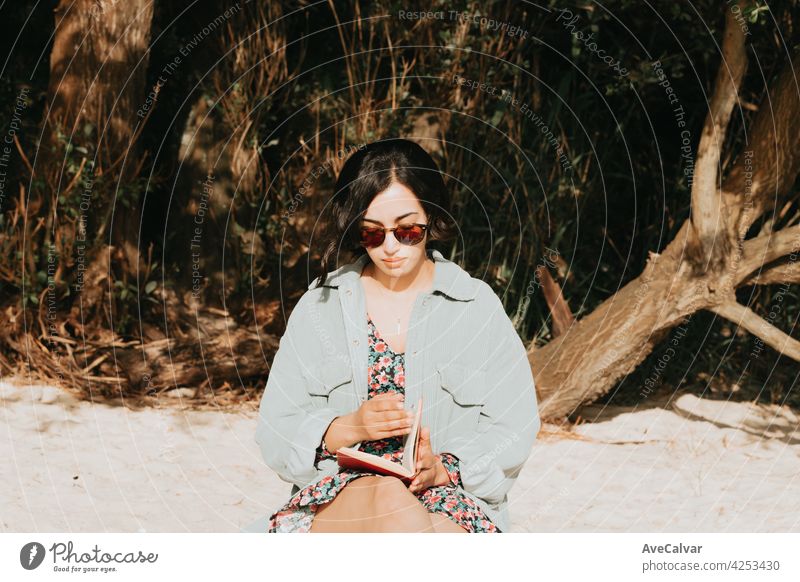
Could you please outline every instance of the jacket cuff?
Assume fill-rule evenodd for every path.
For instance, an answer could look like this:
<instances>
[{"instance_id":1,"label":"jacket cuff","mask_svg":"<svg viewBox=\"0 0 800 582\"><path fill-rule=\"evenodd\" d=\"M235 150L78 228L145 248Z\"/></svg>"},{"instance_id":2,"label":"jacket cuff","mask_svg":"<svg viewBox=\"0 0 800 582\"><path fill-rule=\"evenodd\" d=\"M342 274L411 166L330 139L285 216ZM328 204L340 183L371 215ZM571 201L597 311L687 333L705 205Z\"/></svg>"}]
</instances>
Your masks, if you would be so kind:
<instances>
[{"instance_id":1,"label":"jacket cuff","mask_svg":"<svg viewBox=\"0 0 800 582\"><path fill-rule=\"evenodd\" d=\"M335 408L322 408L310 411L298 426L295 433L297 441L290 448L294 454L290 457L288 469L291 474L295 476L294 482L307 484L313 481L318 471L316 453L331 422L342 413Z\"/></svg>"},{"instance_id":2,"label":"jacket cuff","mask_svg":"<svg viewBox=\"0 0 800 582\"><path fill-rule=\"evenodd\" d=\"M484 451L482 446L473 438L458 436L443 444L442 448L446 450L459 459L459 475L463 489L491 503L496 503L503 500L507 492L508 482L503 471L494 460L492 456Z\"/></svg>"},{"instance_id":3,"label":"jacket cuff","mask_svg":"<svg viewBox=\"0 0 800 582\"><path fill-rule=\"evenodd\" d=\"M457 487L462 487L463 485L460 474L460 460L454 455L448 452L444 452L439 455L444 466L450 478L450 482Z\"/></svg>"}]
</instances>

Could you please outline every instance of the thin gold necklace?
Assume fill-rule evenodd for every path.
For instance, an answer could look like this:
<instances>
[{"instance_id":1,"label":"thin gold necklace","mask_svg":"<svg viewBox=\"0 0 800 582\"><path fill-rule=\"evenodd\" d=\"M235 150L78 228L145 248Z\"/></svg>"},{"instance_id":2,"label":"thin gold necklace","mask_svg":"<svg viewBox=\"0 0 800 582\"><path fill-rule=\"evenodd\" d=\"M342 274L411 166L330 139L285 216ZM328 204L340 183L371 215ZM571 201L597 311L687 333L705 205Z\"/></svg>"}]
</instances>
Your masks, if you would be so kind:
<instances>
[{"instance_id":1,"label":"thin gold necklace","mask_svg":"<svg viewBox=\"0 0 800 582\"><path fill-rule=\"evenodd\" d=\"M378 290L387 300L390 304L395 303L393 299L387 295L387 292L383 288L382 284L376 280L375 283ZM401 318L399 315L396 319L396 330L395 335L400 335L401 329Z\"/></svg>"}]
</instances>

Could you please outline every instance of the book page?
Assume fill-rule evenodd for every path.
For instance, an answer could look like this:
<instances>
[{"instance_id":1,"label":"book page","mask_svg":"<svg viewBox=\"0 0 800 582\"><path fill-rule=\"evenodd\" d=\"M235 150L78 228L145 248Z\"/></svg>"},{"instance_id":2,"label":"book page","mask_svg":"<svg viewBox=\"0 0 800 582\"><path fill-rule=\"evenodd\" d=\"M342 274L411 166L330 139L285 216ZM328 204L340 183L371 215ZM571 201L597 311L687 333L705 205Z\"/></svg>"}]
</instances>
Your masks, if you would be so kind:
<instances>
[{"instance_id":1,"label":"book page","mask_svg":"<svg viewBox=\"0 0 800 582\"><path fill-rule=\"evenodd\" d=\"M416 467L416 457L415 452L421 426L422 398L420 397L417 402L416 407L416 411L413 425L405 440L402 465L413 474Z\"/></svg>"}]
</instances>

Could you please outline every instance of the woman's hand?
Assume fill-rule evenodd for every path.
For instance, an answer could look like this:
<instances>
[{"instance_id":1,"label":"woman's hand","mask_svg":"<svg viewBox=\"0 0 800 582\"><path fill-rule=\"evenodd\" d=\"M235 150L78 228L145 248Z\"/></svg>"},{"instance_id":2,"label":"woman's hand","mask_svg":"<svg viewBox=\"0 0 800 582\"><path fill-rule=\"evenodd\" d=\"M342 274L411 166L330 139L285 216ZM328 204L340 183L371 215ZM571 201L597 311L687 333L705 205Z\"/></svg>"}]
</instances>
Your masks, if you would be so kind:
<instances>
[{"instance_id":1,"label":"woman's hand","mask_svg":"<svg viewBox=\"0 0 800 582\"><path fill-rule=\"evenodd\" d=\"M439 456L434 454L431 447L430 436L430 429L423 426L420 432L419 453L416 470L417 474L408 489L415 494L433 486L446 485L450 483L450 477Z\"/></svg>"},{"instance_id":2,"label":"woman's hand","mask_svg":"<svg viewBox=\"0 0 800 582\"><path fill-rule=\"evenodd\" d=\"M409 433L413 423L414 415L412 411L405 411L403 403L403 395L396 393L381 393L363 402L359 408L353 414L353 423L356 427L357 435L356 443L363 440L374 440L403 435Z\"/></svg>"}]
</instances>

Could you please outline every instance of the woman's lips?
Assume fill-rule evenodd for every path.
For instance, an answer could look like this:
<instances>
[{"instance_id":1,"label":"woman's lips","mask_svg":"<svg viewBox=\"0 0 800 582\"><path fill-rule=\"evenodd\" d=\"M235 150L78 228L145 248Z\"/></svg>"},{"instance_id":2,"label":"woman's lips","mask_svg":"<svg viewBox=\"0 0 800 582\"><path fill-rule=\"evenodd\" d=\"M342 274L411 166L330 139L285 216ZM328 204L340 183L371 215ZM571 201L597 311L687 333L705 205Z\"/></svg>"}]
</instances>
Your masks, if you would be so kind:
<instances>
[{"instance_id":1,"label":"woman's lips","mask_svg":"<svg viewBox=\"0 0 800 582\"><path fill-rule=\"evenodd\" d=\"M393 259L383 259L383 262L387 264L388 265L396 265L402 262L405 258L397 258Z\"/></svg>"}]
</instances>

